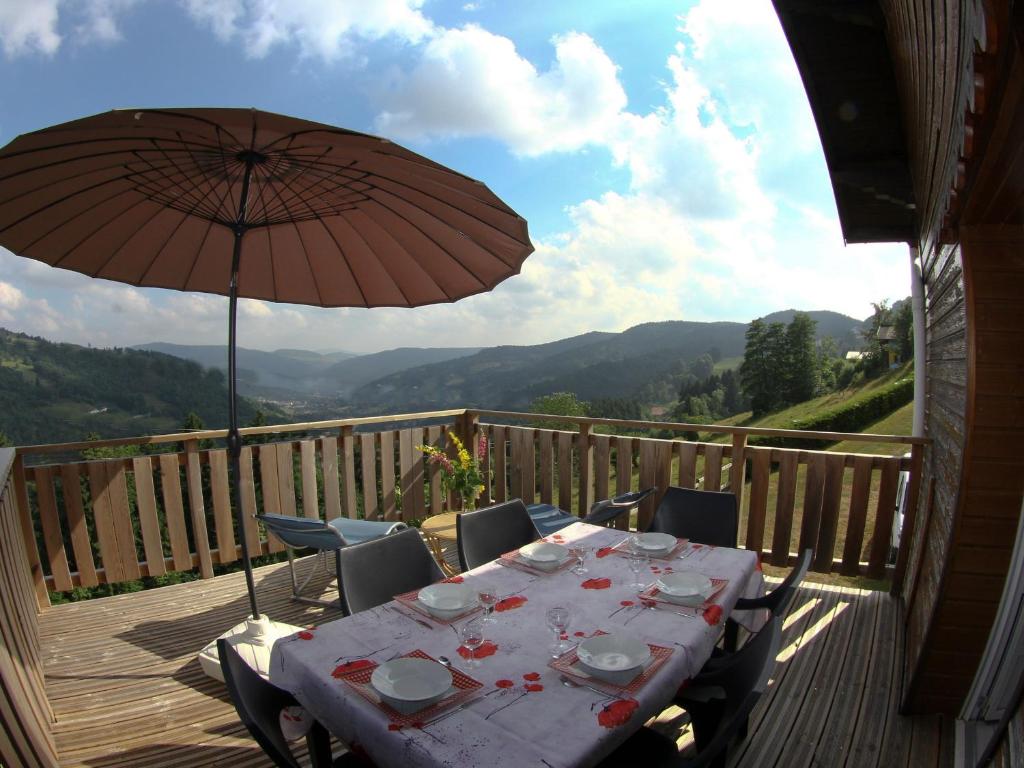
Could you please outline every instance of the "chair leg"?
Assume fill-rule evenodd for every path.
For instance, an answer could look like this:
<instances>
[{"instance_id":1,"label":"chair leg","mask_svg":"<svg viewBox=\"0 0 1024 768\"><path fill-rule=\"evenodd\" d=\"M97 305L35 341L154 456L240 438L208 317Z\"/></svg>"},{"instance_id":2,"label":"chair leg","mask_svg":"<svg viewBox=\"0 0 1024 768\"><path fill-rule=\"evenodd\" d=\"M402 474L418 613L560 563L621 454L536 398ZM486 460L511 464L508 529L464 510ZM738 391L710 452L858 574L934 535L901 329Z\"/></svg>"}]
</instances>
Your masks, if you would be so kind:
<instances>
[{"instance_id":1,"label":"chair leg","mask_svg":"<svg viewBox=\"0 0 1024 768\"><path fill-rule=\"evenodd\" d=\"M330 741L330 735L320 722L315 721L306 737L307 746L313 768L328 768L332 765L333 759Z\"/></svg>"},{"instance_id":2,"label":"chair leg","mask_svg":"<svg viewBox=\"0 0 1024 768\"><path fill-rule=\"evenodd\" d=\"M718 700L713 700L697 706L688 707L695 744L699 752L705 748L713 739L718 729L723 713L723 703Z\"/></svg>"},{"instance_id":3,"label":"chair leg","mask_svg":"<svg viewBox=\"0 0 1024 768\"><path fill-rule=\"evenodd\" d=\"M348 613L345 608L345 602L342 593L342 567L340 555L340 549L335 550L335 563L337 586L339 595L338 602L338 606L343 613L347 615Z\"/></svg>"},{"instance_id":4,"label":"chair leg","mask_svg":"<svg viewBox=\"0 0 1024 768\"><path fill-rule=\"evenodd\" d=\"M729 653L737 651L739 626L734 620L727 621L723 637L723 649Z\"/></svg>"}]
</instances>

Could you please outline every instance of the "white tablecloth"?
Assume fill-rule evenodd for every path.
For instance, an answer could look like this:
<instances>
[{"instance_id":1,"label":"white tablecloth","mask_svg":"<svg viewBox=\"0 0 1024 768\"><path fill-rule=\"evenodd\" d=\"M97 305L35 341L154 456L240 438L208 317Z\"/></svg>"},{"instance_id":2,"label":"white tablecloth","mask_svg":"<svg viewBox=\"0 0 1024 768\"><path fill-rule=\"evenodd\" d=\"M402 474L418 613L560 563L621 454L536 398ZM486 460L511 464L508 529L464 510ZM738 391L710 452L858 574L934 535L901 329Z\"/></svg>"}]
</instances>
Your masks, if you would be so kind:
<instances>
[{"instance_id":1,"label":"white tablecloth","mask_svg":"<svg viewBox=\"0 0 1024 768\"><path fill-rule=\"evenodd\" d=\"M456 626L428 629L384 605L278 641L271 662L271 682L293 693L312 714L343 741L367 753L380 766L488 766L547 766L551 768L592 765L611 752L644 722L668 704L679 685L699 671L709 656L737 597L763 594L764 585L754 552L724 548L685 549L674 561L651 560L652 568L692 569L730 582L715 601L722 607L721 621L713 625L703 616L681 616L665 610L644 608L628 585L633 580L626 558L612 553L596 558L596 550L622 542L625 532L577 523L559 532L563 543L579 542L595 550L587 560L588 574L580 577L568 571L539 576L491 563L464 575L466 583L485 579L497 585L500 598L526 597L518 607L493 613L498 622L487 633L497 649L474 669L467 669L458 652L460 645ZM338 665L364 658L379 662L418 648L435 657L443 654L484 684L484 695L457 713L426 726L395 729L384 713L331 675ZM573 610L568 638L620 630L673 650L673 655L634 697L603 696L585 688L567 688L560 683L559 674L548 666L552 632L545 626L545 609L562 604ZM588 580L609 578L610 588L582 588ZM402 565L381 563L382 569ZM641 577L653 582L653 572Z\"/></svg>"}]
</instances>

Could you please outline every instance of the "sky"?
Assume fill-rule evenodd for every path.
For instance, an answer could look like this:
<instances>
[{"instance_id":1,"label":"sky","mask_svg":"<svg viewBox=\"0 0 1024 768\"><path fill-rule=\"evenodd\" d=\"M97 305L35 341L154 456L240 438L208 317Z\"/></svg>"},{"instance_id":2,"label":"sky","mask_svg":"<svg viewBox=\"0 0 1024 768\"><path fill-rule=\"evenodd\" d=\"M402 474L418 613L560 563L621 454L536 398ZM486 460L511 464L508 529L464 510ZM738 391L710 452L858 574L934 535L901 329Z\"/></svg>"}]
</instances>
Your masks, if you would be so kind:
<instances>
[{"instance_id":1,"label":"sky","mask_svg":"<svg viewBox=\"0 0 1024 768\"><path fill-rule=\"evenodd\" d=\"M255 349L298 348L363 353L404 346L474 346L542 343L594 330L619 331L641 323L668 320L749 320L779 309L832 310L862 318L872 314L871 302L909 295L909 260L905 244L845 246L818 136L795 64L769 0L649 0L639 3L593 0L32 0L0 0L0 147L22 133L114 108L223 106L254 107L384 136L483 182L527 220L536 251L517 274L492 291L451 304L412 309L324 309L241 300L238 344ZM224 297L129 287L50 267L0 249L0 326L50 339L106 347L148 343L223 344L227 335L227 301Z\"/></svg>"}]
</instances>

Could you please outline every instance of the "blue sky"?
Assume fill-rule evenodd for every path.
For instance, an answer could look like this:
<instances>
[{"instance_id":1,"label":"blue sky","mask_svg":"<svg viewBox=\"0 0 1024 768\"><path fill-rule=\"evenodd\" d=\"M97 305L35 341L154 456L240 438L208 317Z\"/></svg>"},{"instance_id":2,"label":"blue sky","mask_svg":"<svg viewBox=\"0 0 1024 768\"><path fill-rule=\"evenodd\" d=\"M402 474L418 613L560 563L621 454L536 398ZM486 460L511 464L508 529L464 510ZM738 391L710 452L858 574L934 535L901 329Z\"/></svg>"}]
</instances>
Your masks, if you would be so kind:
<instances>
[{"instance_id":1,"label":"blue sky","mask_svg":"<svg viewBox=\"0 0 1024 768\"><path fill-rule=\"evenodd\" d=\"M644 322L673 319L746 321L777 309L831 309L864 318L875 301L909 294L909 262L905 245L844 246L824 160L801 82L769 0L701 0L635 3L557 0L0 0L0 145L25 132L117 107L253 106L386 136L484 182L528 220L536 249L519 274L489 293L452 304L409 310L318 309L243 300L239 343L252 348L294 347L365 352L401 346L443 346L539 343L592 330L616 331ZM221 344L226 338L226 299L101 282L12 255L0 248L0 326L49 338L109 347L157 341Z\"/></svg>"}]
</instances>

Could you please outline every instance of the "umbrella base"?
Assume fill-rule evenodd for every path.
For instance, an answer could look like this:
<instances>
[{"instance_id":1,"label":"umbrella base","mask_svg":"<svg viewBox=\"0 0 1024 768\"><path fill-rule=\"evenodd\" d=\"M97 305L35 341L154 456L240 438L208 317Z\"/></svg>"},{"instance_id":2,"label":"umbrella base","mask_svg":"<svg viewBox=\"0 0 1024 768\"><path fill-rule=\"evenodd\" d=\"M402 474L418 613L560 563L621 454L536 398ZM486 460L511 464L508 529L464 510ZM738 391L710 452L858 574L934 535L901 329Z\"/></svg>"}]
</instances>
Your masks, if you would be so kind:
<instances>
[{"instance_id":1,"label":"umbrella base","mask_svg":"<svg viewBox=\"0 0 1024 768\"><path fill-rule=\"evenodd\" d=\"M265 678L269 678L269 665L271 649L278 639L299 632L304 628L273 621L263 614L256 619L249 618L222 634L249 665ZM224 681L217 649L217 642L219 638L215 638L201 650L198 656L201 667L207 675L220 681Z\"/></svg>"}]
</instances>

